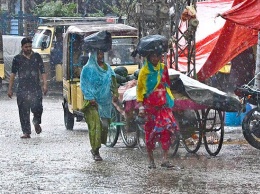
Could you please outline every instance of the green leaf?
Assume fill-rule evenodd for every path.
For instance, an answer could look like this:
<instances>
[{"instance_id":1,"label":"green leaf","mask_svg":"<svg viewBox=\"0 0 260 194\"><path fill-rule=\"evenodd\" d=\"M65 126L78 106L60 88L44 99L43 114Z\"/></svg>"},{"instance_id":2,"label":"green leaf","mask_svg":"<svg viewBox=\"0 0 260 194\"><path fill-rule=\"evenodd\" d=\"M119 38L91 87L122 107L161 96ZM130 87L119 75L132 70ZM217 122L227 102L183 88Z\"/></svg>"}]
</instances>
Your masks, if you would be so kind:
<instances>
[{"instance_id":1,"label":"green leaf","mask_svg":"<svg viewBox=\"0 0 260 194\"><path fill-rule=\"evenodd\" d=\"M38 16L45 17L71 17L78 16L81 14L76 13L77 9L77 5L78 4L74 3L63 4L62 1L52 1L48 2L44 2L36 6L34 10L32 10L33 13Z\"/></svg>"}]
</instances>

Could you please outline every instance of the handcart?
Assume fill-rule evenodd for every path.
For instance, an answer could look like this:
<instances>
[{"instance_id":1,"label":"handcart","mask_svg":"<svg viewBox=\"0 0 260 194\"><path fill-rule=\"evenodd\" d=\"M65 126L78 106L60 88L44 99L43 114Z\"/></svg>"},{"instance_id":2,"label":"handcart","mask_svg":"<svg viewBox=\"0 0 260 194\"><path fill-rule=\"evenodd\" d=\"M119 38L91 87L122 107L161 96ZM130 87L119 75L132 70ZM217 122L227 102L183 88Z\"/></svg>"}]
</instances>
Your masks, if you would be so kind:
<instances>
[{"instance_id":1,"label":"handcart","mask_svg":"<svg viewBox=\"0 0 260 194\"><path fill-rule=\"evenodd\" d=\"M186 150L191 153L197 153L203 141L206 151L212 156L216 156L220 151L222 147L224 135L224 111L235 112L241 109L241 104L238 99L223 92L217 89L204 84L187 76L172 69L169 69L169 73L172 85L170 86L175 99L174 106L172 110L180 129L180 134L172 138L171 154L175 155L178 149L180 142L182 142ZM123 97L121 100L122 104L115 104L113 113L115 122L112 122L109 133L109 137L108 140L115 145L117 140L118 136L120 130L127 147L134 147L136 144L142 152L145 148L145 143L143 123L138 116L138 107L135 96L136 88L132 87L124 92ZM131 146L127 146L127 142L131 142Z\"/></svg>"}]
</instances>

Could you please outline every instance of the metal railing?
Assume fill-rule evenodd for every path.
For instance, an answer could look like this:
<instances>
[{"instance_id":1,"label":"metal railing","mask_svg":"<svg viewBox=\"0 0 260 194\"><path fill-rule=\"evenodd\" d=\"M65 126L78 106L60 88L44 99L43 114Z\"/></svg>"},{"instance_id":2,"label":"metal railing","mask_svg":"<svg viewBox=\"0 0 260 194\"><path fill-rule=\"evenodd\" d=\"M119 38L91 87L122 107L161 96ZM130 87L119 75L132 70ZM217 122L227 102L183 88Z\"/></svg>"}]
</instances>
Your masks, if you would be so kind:
<instances>
[{"instance_id":1,"label":"metal railing","mask_svg":"<svg viewBox=\"0 0 260 194\"><path fill-rule=\"evenodd\" d=\"M6 12L5 12L0 15L0 30L1 30L3 35L15 35L26 36L30 36L34 34L34 31L37 27L39 22L38 17L31 15L27 14L23 14L23 12L19 12L18 15L12 15Z\"/></svg>"}]
</instances>

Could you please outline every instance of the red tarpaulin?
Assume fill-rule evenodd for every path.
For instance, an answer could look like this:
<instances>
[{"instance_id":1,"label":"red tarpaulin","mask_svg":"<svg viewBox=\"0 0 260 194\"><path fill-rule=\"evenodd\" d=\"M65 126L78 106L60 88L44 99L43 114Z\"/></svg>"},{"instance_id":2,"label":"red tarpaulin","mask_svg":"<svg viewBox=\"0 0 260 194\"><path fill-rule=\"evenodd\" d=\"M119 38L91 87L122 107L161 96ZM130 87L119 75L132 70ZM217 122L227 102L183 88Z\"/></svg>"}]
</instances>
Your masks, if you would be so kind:
<instances>
[{"instance_id":1,"label":"red tarpaulin","mask_svg":"<svg viewBox=\"0 0 260 194\"><path fill-rule=\"evenodd\" d=\"M232 18L227 20L221 30L209 35L207 37L196 43L196 60L203 57L207 58L204 64L196 63L196 67L198 71L198 80L202 81L208 78L213 75L221 68L232 59L239 54L248 48L256 44L258 37L258 31L251 28L250 27L259 25L259 17L260 17L259 6L260 0L234 0L234 2L231 10L228 11L223 14L223 17ZM253 21L254 18L258 18L258 20ZM243 24L239 26L237 23ZM243 25L248 24L249 27ZM236 23L235 21L241 21ZM214 2L211 1L207 3ZM226 0L222 0L226 2ZM227 14L230 13L231 15Z\"/></svg>"},{"instance_id":2,"label":"red tarpaulin","mask_svg":"<svg viewBox=\"0 0 260 194\"><path fill-rule=\"evenodd\" d=\"M199 21L199 25L196 32L196 56L195 60L196 64L196 70L198 73L198 78L201 82L213 75L225 65L242 52L257 43L257 31L252 29L255 26L260 25L259 19L260 15L260 7L260 0L213 0L207 1L197 2L197 12L196 16ZM178 59L178 71L187 71L187 57L179 56ZM182 22L181 27L185 31L186 24ZM226 20L221 17L215 17L220 14L228 20ZM242 26L245 24L249 25L250 27ZM168 58L168 65L169 63L169 56ZM230 17L232 21L228 19ZM241 23L241 25L237 24Z\"/></svg>"},{"instance_id":3,"label":"red tarpaulin","mask_svg":"<svg viewBox=\"0 0 260 194\"><path fill-rule=\"evenodd\" d=\"M214 47L215 46L219 36L222 28L227 20L216 16L220 13L223 13L231 8L234 0L213 0L211 1L207 1L197 2L196 6L197 10L196 16L199 21L199 24L197 28L196 35L196 71L198 72L202 67L205 63ZM187 71L187 56L178 55L178 71ZM187 22L182 22L179 28L184 32L187 28ZM186 46L186 42L183 37L179 42L184 47ZM168 65L170 61L170 57L168 57Z\"/></svg>"},{"instance_id":4,"label":"red tarpaulin","mask_svg":"<svg viewBox=\"0 0 260 194\"><path fill-rule=\"evenodd\" d=\"M224 13L221 14L222 17L232 22L236 23L240 25L247 26L254 29L259 30L260 30L260 13L259 15L260 7L260 0L246 0L242 2L233 7L229 10Z\"/></svg>"}]
</instances>

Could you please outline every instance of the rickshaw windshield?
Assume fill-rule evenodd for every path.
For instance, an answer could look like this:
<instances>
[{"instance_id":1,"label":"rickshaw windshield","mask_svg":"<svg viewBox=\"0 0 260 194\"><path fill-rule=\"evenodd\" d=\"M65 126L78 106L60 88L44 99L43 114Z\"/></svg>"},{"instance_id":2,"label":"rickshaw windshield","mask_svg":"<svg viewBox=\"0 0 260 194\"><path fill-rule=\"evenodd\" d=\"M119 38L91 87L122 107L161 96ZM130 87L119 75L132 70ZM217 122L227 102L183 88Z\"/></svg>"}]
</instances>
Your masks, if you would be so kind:
<instances>
[{"instance_id":1,"label":"rickshaw windshield","mask_svg":"<svg viewBox=\"0 0 260 194\"><path fill-rule=\"evenodd\" d=\"M37 49L42 48L42 43L45 42L46 42L46 47L47 49L50 45L51 37L52 33L51 30L42 29L38 29L34 36L32 40L32 47L33 49Z\"/></svg>"},{"instance_id":2,"label":"rickshaw windshield","mask_svg":"<svg viewBox=\"0 0 260 194\"><path fill-rule=\"evenodd\" d=\"M138 38L130 37L126 37L122 38L112 38L112 49L108 52L108 56L105 56L105 62L107 62L112 66L123 65L127 65L136 64L136 62L135 58L131 56L131 53L134 51L137 39Z\"/></svg>"}]
</instances>

